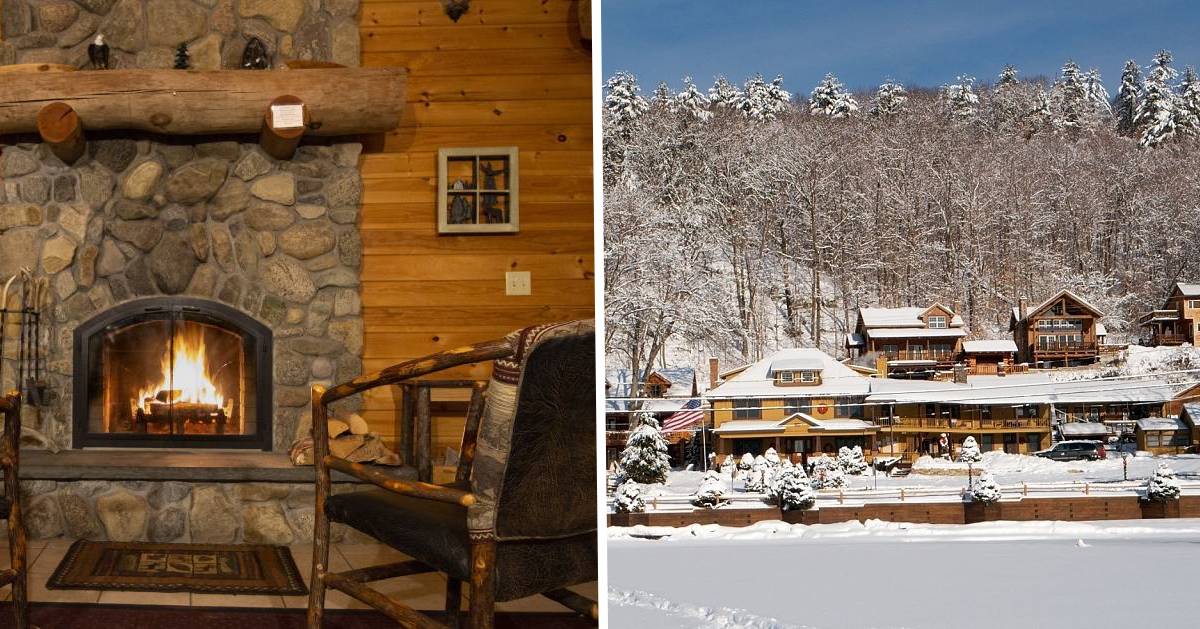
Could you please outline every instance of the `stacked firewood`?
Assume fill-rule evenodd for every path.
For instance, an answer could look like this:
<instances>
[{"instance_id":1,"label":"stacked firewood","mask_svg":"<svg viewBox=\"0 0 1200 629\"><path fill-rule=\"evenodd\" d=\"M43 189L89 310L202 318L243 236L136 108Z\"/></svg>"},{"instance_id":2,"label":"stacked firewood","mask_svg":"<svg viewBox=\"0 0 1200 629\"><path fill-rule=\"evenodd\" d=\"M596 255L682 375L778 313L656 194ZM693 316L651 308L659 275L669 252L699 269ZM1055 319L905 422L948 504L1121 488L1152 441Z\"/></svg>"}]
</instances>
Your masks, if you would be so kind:
<instances>
[{"instance_id":1,"label":"stacked firewood","mask_svg":"<svg viewBox=\"0 0 1200 629\"><path fill-rule=\"evenodd\" d=\"M370 431L366 421L357 414L349 414L344 419L328 419L329 448L331 455L357 463L370 463L394 466L402 465L398 454L388 449L378 435ZM313 465L313 443L310 435L293 442L289 454L294 465Z\"/></svg>"}]
</instances>

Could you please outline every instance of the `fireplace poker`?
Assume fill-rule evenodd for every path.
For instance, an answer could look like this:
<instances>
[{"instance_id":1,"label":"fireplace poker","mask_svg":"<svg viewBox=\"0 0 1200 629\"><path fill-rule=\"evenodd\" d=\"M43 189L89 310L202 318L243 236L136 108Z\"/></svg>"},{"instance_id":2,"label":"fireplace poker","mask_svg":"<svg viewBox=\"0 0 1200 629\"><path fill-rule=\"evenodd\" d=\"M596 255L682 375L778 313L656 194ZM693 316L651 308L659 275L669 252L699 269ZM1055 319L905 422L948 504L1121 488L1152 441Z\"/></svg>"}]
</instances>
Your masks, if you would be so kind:
<instances>
[{"instance_id":1,"label":"fireplace poker","mask_svg":"<svg viewBox=\"0 0 1200 629\"><path fill-rule=\"evenodd\" d=\"M8 299L9 292L12 284L18 275L12 275L4 285L3 291L0 295L0 388L2 388L3 380L3 369L4 347L7 331Z\"/></svg>"},{"instance_id":2,"label":"fireplace poker","mask_svg":"<svg viewBox=\"0 0 1200 629\"><path fill-rule=\"evenodd\" d=\"M23 399L28 400L28 392L26 382L26 363L28 359L28 305L33 292L33 280L30 268L22 267L20 271L21 275L20 296L21 302L18 312L19 338L19 355L17 369L16 387L24 391Z\"/></svg>"}]
</instances>

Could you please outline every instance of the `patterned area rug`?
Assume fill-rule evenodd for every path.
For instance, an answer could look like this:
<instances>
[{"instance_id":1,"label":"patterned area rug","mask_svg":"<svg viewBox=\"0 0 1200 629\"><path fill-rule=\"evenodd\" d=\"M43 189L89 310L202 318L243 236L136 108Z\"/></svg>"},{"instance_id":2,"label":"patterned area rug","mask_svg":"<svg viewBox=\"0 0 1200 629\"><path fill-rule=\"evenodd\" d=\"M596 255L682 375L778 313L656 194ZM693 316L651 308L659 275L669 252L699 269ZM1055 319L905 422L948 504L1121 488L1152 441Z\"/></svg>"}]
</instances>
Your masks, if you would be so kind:
<instances>
[{"instance_id":1,"label":"patterned area rug","mask_svg":"<svg viewBox=\"0 0 1200 629\"><path fill-rule=\"evenodd\" d=\"M237 594L304 595L307 589L288 549L284 546L98 542L81 540L74 543L47 583L49 589L125 590Z\"/></svg>"}]
</instances>

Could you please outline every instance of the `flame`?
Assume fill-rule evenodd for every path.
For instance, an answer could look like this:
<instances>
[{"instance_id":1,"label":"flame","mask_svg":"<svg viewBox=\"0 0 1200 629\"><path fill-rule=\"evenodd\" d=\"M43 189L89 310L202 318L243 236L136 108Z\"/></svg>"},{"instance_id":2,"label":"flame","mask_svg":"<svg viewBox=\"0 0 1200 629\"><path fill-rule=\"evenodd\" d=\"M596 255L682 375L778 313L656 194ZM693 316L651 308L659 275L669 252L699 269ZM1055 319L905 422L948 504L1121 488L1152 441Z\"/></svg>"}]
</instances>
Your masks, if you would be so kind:
<instances>
[{"instance_id":1,"label":"flame","mask_svg":"<svg viewBox=\"0 0 1200 629\"><path fill-rule=\"evenodd\" d=\"M225 400L211 379L207 365L203 330L189 326L186 330L176 330L172 344L167 345L162 358L161 367L163 378L161 382L148 385L139 391L133 403L149 413L151 403L160 392L168 392L168 401L175 403L185 402L211 404L218 408L225 408Z\"/></svg>"}]
</instances>

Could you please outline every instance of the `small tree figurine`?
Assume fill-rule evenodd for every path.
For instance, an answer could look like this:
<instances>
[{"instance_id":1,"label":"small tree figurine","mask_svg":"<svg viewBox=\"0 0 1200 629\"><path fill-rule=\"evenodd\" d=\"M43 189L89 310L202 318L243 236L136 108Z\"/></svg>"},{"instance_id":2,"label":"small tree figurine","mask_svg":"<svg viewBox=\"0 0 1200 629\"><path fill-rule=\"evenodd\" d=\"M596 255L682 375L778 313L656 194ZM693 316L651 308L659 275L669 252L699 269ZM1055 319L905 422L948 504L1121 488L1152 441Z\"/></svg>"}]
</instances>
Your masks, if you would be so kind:
<instances>
[{"instance_id":1,"label":"small tree figurine","mask_svg":"<svg viewBox=\"0 0 1200 629\"><path fill-rule=\"evenodd\" d=\"M959 458L960 462L980 462L983 458L976 440L973 436L967 436L962 444L960 456Z\"/></svg>"},{"instance_id":2,"label":"small tree figurine","mask_svg":"<svg viewBox=\"0 0 1200 629\"><path fill-rule=\"evenodd\" d=\"M628 479L640 483L664 483L670 470L670 462L667 443L661 435L658 423L651 413L643 412L636 415L638 424L629 437L620 459L620 465L624 469Z\"/></svg>"},{"instance_id":3,"label":"small tree figurine","mask_svg":"<svg viewBox=\"0 0 1200 629\"><path fill-rule=\"evenodd\" d=\"M1147 484L1146 496L1148 500L1156 502L1166 502L1179 499L1181 492L1181 487L1173 470L1165 463L1160 463L1156 471Z\"/></svg>"},{"instance_id":4,"label":"small tree figurine","mask_svg":"<svg viewBox=\"0 0 1200 629\"><path fill-rule=\"evenodd\" d=\"M970 494L973 501L979 502L985 504L991 504L1001 500L1002 494L994 478L990 472L983 470L979 476Z\"/></svg>"},{"instance_id":5,"label":"small tree figurine","mask_svg":"<svg viewBox=\"0 0 1200 629\"><path fill-rule=\"evenodd\" d=\"M704 476L692 500L693 505L710 508L714 508L721 503L726 490L725 482L717 472L713 470L709 470Z\"/></svg>"},{"instance_id":6,"label":"small tree figurine","mask_svg":"<svg viewBox=\"0 0 1200 629\"><path fill-rule=\"evenodd\" d=\"M176 50L174 60L174 69L183 70L189 69L190 65L189 52L186 42L179 44Z\"/></svg>"},{"instance_id":7,"label":"small tree figurine","mask_svg":"<svg viewBox=\"0 0 1200 629\"><path fill-rule=\"evenodd\" d=\"M773 497L783 511L800 510L810 509L815 503L816 497L810 482L802 467L797 466L781 467L773 484Z\"/></svg>"},{"instance_id":8,"label":"small tree figurine","mask_svg":"<svg viewBox=\"0 0 1200 629\"><path fill-rule=\"evenodd\" d=\"M614 509L616 513L640 513L645 511L645 500L643 496L641 487L634 483L626 482L619 487L614 497Z\"/></svg>"}]
</instances>

